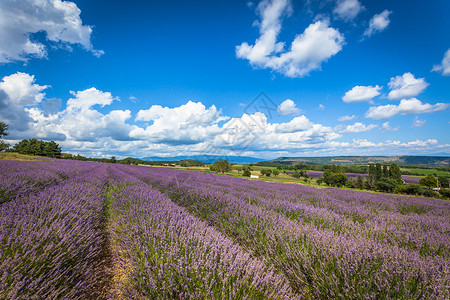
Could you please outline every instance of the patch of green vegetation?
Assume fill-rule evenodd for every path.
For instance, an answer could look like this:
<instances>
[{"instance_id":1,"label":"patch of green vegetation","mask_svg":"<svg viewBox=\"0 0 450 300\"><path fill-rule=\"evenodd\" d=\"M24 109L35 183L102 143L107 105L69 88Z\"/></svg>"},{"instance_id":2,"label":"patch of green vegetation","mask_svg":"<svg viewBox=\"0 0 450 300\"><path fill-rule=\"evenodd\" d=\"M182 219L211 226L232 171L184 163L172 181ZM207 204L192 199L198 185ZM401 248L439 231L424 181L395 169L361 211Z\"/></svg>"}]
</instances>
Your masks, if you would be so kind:
<instances>
[{"instance_id":1,"label":"patch of green vegetation","mask_svg":"<svg viewBox=\"0 0 450 300\"><path fill-rule=\"evenodd\" d=\"M433 169L415 168L401 168L402 174L407 175L427 176L429 175L434 176L439 176L450 177L450 173L445 171Z\"/></svg>"},{"instance_id":2,"label":"patch of green vegetation","mask_svg":"<svg viewBox=\"0 0 450 300\"><path fill-rule=\"evenodd\" d=\"M40 156L27 155L11 152L0 152L0 160L10 160L29 161L36 161L43 160L44 158Z\"/></svg>"},{"instance_id":3,"label":"patch of green vegetation","mask_svg":"<svg viewBox=\"0 0 450 300\"><path fill-rule=\"evenodd\" d=\"M399 207L398 212L402 214L409 214L411 213L422 214L427 212L427 210L425 207L412 203L408 203Z\"/></svg>"}]
</instances>

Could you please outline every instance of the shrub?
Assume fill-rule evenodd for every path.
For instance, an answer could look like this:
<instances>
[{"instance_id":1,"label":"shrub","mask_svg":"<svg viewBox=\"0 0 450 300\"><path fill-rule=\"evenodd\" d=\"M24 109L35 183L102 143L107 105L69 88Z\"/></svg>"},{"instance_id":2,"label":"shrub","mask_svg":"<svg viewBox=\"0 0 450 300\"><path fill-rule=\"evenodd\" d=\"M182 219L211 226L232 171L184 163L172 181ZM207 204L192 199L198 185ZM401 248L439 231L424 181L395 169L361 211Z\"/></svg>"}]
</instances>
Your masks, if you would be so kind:
<instances>
[{"instance_id":1,"label":"shrub","mask_svg":"<svg viewBox=\"0 0 450 300\"><path fill-rule=\"evenodd\" d=\"M390 193L394 191L394 189L398 186L397 181L391 178L380 178L375 184L375 186L376 190L384 192L388 192Z\"/></svg>"},{"instance_id":2,"label":"shrub","mask_svg":"<svg viewBox=\"0 0 450 300\"><path fill-rule=\"evenodd\" d=\"M439 192L439 193L442 197L449 198L450 200L450 190L448 189L441 189Z\"/></svg>"}]
</instances>

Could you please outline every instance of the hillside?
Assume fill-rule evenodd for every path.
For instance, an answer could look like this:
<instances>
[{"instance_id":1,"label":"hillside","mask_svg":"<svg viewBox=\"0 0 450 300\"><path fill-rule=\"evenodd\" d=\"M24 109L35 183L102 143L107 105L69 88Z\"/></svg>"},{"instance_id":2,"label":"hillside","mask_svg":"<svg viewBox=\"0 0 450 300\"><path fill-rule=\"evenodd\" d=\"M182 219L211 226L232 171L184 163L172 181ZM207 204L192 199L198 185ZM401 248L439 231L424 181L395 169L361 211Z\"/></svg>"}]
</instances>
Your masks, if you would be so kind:
<instances>
[{"instance_id":1,"label":"hillside","mask_svg":"<svg viewBox=\"0 0 450 300\"><path fill-rule=\"evenodd\" d=\"M326 164L347 165L357 164L384 163L395 163L401 165L413 165L436 166L450 166L450 157L438 156L333 156L329 157L280 157L269 162L291 165L298 164L309 164L322 165Z\"/></svg>"}]
</instances>

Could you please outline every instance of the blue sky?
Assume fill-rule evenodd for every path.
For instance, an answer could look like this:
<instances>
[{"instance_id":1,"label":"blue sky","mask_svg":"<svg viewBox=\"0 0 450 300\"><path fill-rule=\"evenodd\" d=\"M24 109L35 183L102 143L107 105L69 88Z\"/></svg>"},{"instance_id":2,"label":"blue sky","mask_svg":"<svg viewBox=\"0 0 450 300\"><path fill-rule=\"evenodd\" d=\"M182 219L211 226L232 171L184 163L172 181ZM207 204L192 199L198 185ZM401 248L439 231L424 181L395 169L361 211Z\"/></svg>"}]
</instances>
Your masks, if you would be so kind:
<instances>
[{"instance_id":1,"label":"blue sky","mask_svg":"<svg viewBox=\"0 0 450 300\"><path fill-rule=\"evenodd\" d=\"M241 155L269 158L282 156L367 155L425 155L450 152L450 30L450 3L446 1L368 1L360 0L296 1L292 0L242 1L113 1L5 0L0 5L0 119L10 125L9 143L32 137L57 141L65 152L94 156L138 157L206 154Z\"/></svg>"}]
</instances>

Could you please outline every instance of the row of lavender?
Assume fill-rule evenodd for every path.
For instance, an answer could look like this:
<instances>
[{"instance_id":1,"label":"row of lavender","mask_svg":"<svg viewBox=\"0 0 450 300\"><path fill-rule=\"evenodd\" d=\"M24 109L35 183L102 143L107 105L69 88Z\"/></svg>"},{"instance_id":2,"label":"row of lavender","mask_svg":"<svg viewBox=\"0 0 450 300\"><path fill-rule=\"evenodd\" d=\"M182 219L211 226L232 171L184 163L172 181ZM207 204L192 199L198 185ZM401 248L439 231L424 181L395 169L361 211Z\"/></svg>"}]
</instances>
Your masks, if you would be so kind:
<instances>
[{"instance_id":1,"label":"row of lavender","mask_svg":"<svg viewBox=\"0 0 450 300\"><path fill-rule=\"evenodd\" d=\"M105 270L102 260L104 255L105 239L102 228L104 212L104 191L108 182L106 165L87 163L78 164L71 162L49 161L39 162L4 162L0 163L1 179L0 186L12 189L7 191L10 196L9 201L0 205L0 299L77 299L98 298L105 293L103 281ZM10 179L14 182L4 182Z\"/></svg>"},{"instance_id":2,"label":"row of lavender","mask_svg":"<svg viewBox=\"0 0 450 300\"><path fill-rule=\"evenodd\" d=\"M33 193L40 191L47 187L56 185L73 176L91 170L95 165L85 162L58 160L32 161L23 162L17 161L11 161L3 160L0 166L0 204L6 202L19 198L26 197Z\"/></svg>"},{"instance_id":3,"label":"row of lavender","mask_svg":"<svg viewBox=\"0 0 450 300\"><path fill-rule=\"evenodd\" d=\"M449 203L435 200L387 195L380 195L334 189L318 189L302 186L260 182L256 183L240 179L164 169L122 166L124 171L137 177L162 190L174 201L230 237L257 256L271 264L288 279L294 291L306 297L324 298L329 297L368 298L434 298L441 299L449 297L450 245Z\"/></svg>"}]
</instances>

